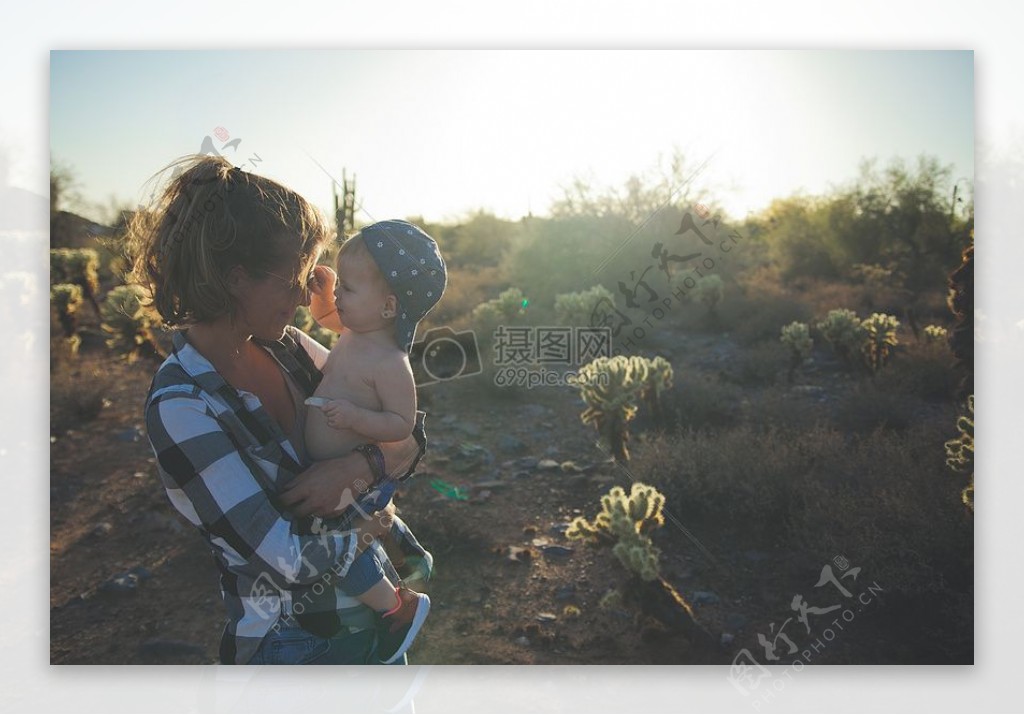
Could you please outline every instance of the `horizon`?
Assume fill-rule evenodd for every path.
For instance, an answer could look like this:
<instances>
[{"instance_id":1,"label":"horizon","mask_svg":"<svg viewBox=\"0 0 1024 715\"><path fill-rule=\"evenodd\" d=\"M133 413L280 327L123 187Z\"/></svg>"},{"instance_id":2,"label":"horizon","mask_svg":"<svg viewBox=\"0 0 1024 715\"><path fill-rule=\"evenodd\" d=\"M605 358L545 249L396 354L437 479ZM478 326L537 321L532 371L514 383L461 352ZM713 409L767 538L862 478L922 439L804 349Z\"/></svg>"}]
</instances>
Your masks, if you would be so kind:
<instances>
[{"instance_id":1,"label":"horizon","mask_svg":"<svg viewBox=\"0 0 1024 715\"><path fill-rule=\"evenodd\" d=\"M621 188L632 175L655 177L676 150L684 154L688 170L708 162L695 186L736 220L763 211L773 200L800 194L821 195L857 179L861 162L874 158L881 169L898 157L912 168L921 155L933 156L956 177L974 178L973 51L817 51L759 52L687 51L460 51L60 52L51 52L51 157L78 179L86 212L109 210L114 201L131 207L145 202L146 180L175 157L207 149L295 189L332 216L332 178L355 174L359 221L417 216L430 223L452 223L482 211L513 222L527 215L544 216L574 179L590 180L598 195Z\"/></svg>"}]
</instances>

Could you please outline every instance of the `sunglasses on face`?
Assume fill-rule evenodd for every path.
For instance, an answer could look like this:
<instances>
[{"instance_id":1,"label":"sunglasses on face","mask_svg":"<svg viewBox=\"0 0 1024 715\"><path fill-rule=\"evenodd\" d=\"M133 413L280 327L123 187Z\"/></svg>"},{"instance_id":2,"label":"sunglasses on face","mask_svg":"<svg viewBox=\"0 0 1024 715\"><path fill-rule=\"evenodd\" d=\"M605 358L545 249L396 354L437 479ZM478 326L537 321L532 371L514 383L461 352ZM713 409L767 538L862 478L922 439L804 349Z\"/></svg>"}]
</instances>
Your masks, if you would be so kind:
<instances>
[{"instance_id":1,"label":"sunglasses on face","mask_svg":"<svg viewBox=\"0 0 1024 715\"><path fill-rule=\"evenodd\" d=\"M314 268L297 283L295 279L289 279L269 271L265 272L270 276L282 281L290 290L300 289L304 293L313 293L321 286L318 279Z\"/></svg>"}]
</instances>

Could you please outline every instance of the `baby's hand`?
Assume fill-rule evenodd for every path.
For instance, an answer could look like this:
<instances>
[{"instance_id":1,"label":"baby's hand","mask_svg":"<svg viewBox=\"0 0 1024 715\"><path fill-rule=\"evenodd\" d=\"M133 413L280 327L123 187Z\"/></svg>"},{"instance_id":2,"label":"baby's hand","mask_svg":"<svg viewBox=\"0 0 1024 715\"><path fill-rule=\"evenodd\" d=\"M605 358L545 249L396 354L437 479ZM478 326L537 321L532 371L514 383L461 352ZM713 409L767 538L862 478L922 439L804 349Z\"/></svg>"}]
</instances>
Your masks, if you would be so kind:
<instances>
[{"instance_id":1,"label":"baby's hand","mask_svg":"<svg viewBox=\"0 0 1024 715\"><path fill-rule=\"evenodd\" d=\"M337 275L329 266L319 265L314 268L315 279L312 286L309 308L312 315L319 325L335 332L340 332L343 328L337 310L334 293L337 282Z\"/></svg>"},{"instance_id":2,"label":"baby's hand","mask_svg":"<svg viewBox=\"0 0 1024 715\"><path fill-rule=\"evenodd\" d=\"M335 429L340 429L349 428L353 426L356 420L356 413L359 408L355 404L348 400L344 399L330 400L321 408L330 426Z\"/></svg>"}]
</instances>

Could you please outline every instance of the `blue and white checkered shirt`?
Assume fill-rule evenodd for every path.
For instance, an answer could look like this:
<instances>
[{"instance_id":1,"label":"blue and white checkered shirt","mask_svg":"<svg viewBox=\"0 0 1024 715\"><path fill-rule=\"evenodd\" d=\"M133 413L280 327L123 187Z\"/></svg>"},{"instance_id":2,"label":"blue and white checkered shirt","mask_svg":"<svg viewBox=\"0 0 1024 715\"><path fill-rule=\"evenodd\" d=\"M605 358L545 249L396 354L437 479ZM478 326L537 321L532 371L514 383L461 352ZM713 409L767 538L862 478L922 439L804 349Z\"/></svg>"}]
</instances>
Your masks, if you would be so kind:
<instances>
[{"instance_id":1,"label":"blue and white checkered shirt","mask_svg":"<svg viewBox=\"0 0 1024 715\"><path fill-rule=\"evenodd\" d=\"M369 608L339 590L336 584L357 554L357 533L332 526L332 520L296 519L285 513L277 498L282 488L306 468L279 424L262 408L256 395L231 387L179 331L173 335L173 351L156 373L146 402L145 418L161 481L173 506L198 528L210 547L220 573L221 594L229 615L219 649L222 664L247 664L265 636L281 618L302 611L303 604L317 602L316 609L331 608L330 617L350 628L372 628L375 615ZM327 349L291 325L279 342L260 341L308 397L313 395L328 355ZM420 446L420 457L425 450L424 413L417 412L414 434ZM379 542L371 543L390 578L399 580ZM324 599L324 589L334 591L334 599Z\"/></svg>"}]
</instances>

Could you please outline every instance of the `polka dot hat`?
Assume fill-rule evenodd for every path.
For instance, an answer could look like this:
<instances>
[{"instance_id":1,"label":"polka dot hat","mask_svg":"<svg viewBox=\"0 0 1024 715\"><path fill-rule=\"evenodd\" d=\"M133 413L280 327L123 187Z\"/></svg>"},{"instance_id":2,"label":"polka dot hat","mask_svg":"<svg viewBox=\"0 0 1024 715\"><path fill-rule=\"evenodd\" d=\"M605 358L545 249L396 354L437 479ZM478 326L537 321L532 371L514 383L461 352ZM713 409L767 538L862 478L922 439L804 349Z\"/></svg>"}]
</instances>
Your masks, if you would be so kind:
<instances>
[{"instance_id":1,"label":"polka dot hat","mask_svg":"<svg viewBox=\"0 0 1024 715\"><path fill-rule=\"evenodd\" d=\"M385 220L362 228L360 234L393 293L398 298L398 310L395 327L396 340L401 348L409 352L414 341L417 324L436 304L443 294L447 280L446 266L435 241L419 227L403 220Z\"/></svg>"}]
</instances>

